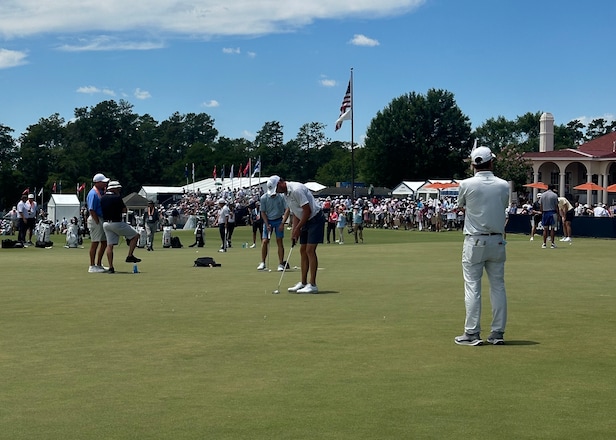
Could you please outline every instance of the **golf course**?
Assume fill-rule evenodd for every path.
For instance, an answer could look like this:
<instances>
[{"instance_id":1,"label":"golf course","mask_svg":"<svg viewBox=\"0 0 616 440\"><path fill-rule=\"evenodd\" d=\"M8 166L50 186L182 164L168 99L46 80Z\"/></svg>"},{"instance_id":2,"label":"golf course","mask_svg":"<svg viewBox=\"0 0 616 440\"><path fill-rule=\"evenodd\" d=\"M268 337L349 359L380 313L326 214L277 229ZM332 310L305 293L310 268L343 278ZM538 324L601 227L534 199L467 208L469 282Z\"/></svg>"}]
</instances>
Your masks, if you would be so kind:
<instances>
[{"instance_id":1,"label":"golf course","mask_svg":"<svg viewBox=\"0 0 616 440\"><path fill-rule=\"evenodd\" d=\"M269 271L257 271L261 248L242 247L252 243L250 227L238 227L229 252L219 253L218 229L206 229L204 248L189 247L194 241L193 231L173 231L184 247L163 249L158 232L153 253L137 248L139 274L125 261L127 244L116 246L116 273L88 273L90 240L77 249L64 248L65 236L51 235L52 248L0 249L0 440L43 439L342 439L614 439L616 434L616 292L611 274L616 255L615 240L576 238L553 249L541 249L541 238L520 234L508 234L506 273L509 316L504 346L457 346L452 339L464 331L464 296L461 269L462 231L432 232L365 229L363 244L354 244L351 235L345 235L345 244L319 244L318 295L292 294L286 291L299 280L300 251L296 247L280 284L274 245ZM489 335L491 316L488 280L484 276L482 337ZM221 267L193 267L195 258L212 256ZM291 248L287 230L285 258Z\"/></svg>"}]
</instances>

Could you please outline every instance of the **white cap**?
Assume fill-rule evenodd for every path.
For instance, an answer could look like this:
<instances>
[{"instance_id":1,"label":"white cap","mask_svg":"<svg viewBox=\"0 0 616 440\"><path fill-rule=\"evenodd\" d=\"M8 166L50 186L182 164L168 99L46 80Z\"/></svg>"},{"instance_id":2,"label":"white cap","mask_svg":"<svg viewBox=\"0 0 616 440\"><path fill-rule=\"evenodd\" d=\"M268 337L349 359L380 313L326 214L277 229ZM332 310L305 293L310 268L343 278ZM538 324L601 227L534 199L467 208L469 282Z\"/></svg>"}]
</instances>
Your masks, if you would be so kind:
<instances>
[{"instance_id":1,"label":"white cap","mask_svg":"<svg viewBox=\"0 0 616 440\"><path fill-rule=\"evenodd\" d=\"M121 184L117 181L110 181L107 187L107 190L120 189L122 188Z\"/></svg>"},{"instance_id":2,"label":"white cap","mask_svg":"<svg viewBox=\"0 0 616 440\"><path fill-rule=\"evenodd\" d=\"M491 161L495 156L488 147L482 146L472 150L471 155L471 161L473 165L478 165L486 163Z\"/></svg>"},{"instance_id":3,"label":"white cap","mask_svg":"<svg viewBox=\"0 0 616 440\"><path fill-rule=\"evenodd\" d=\"M101 182L109 182L109 178L106 178L103 173L99 173L95 175L92 180L94 183Z\"/></svg>"},{"instance_id":4,"label":"white cap","mask_svg":"<svg viewBox=\"0 0 616 440\"><path fill-rule=\"evenodd\" d=\"M268 196L272 196L276 194L277 185L280 180L280 176L274 175L268 179L267 184L267 192Z\"/></svg>"},{"instance_id":5,"label":"white cap","mask_svg":"<svg viewBox=\"0 0 616 440\"><path fill-rule=\"evenodd\" d=\"M224 198L222 198L218 200L218 204L226 204L226 202Z\"/></svg>"}]
</instances>

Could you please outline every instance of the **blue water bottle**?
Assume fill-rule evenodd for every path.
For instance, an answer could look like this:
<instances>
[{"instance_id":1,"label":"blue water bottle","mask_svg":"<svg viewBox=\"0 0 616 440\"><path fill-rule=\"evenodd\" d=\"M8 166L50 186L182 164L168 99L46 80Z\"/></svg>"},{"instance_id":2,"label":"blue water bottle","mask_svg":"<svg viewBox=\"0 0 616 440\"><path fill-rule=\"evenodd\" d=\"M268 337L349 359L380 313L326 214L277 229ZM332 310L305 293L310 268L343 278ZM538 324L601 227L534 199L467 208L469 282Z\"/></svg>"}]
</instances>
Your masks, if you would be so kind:
<instances>
[{"instance_id":1,"label":"blue water bottle","mask_svg":"<svg viewBox=\"0 0 616 440\"><path fill-rule=\"evenodd\" d=\"M133 273L138 273L138 268L137 264L134 264L133 269Z\"/></svg>"}]
</instances>

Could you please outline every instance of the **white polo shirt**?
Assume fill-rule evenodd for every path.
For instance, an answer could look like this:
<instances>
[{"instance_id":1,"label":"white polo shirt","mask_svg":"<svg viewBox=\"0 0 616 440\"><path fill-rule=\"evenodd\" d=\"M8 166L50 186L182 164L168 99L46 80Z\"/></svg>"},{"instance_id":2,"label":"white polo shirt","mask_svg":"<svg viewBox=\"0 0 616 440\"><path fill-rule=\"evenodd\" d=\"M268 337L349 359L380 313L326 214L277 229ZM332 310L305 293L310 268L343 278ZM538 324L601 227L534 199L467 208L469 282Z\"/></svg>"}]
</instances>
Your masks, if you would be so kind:
<instances>
[{"instance_id":1,"label":"white polo shirt","mask_svg":"<svg viewBox=\"0 0 616 440\"><path fill-rule=\"evenodd\" d=\"M509 199L509 185L506 181L495 176L492 171L479 171L472 177L461 181L459 187L458 206L465 208L464 235L477 235L495 233L504 233L506 211Z\"/></svg>"},{"instance_id":2,"label":"white polo shirt","mask_svg":"<svg viewBox=\"0 0 616 440\"><path fill-rule=\"evenodd\" d=\"M317 203L309 189L303 184L296 182L286 182L287 187L287 191L284 195L288 206L290 210L297 218L301 219L303 214L302 206L309 204L311 211L309 219L313 218L320 210L321 208Z\"/></svg>"}]
</instances>

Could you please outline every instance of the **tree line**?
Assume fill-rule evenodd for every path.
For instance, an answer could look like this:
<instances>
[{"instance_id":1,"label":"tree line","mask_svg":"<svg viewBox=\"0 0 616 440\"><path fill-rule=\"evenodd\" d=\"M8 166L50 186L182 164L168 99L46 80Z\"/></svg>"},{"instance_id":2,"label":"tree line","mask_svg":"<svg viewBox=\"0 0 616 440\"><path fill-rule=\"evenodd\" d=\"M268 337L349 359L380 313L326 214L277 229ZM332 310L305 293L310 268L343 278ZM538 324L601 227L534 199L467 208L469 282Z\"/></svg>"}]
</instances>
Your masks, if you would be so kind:
<instances>
[{"instance_id":1,"label":"tree line","mask_svg":"<svg viewBox=\"0 0 616 440\"><path fill-rule=\"evenodd\" d=\"M475 140L481 145L488 145L499 155L497 174L520 185L530 180L530 165L519 158L525 151L538 151L540 112L530 113L508 120L501 116L487 120L473 131L469 119L458 106L452 93L431 88L425 95L413 92L396 98L374 116L366 132L363 145L354 145L354 167L351 162L350 143L330 140L325 135L325 124L312 121L301 126L294 138L285 141L283 127L279 121L266 121L252 141L244 138L233 139L220 135L212 118L205 113L173 114L161 123L148 114L137 115L128 101L106 100L94 106L74 109L74 118L67 122L57 114L40 119L15 139L13 129L0 123L0 210L10 209L24 189L44 189L45 194L61 182L63 193L75 193L77 184L86 182L86 190L94 173L101 172L121 181L126 191L137 191L144 185L180 186L186 184L187 170L191 181L193 163L195 170L195 181L210 177L216 165L219 178L224 166L227 177L233 165L236 177L249 160L261 159L262 175L279 174L289 180L305 181L314 180L328 186L352 181L392 188L404 180L422 180L435 177L463 178L469 175L467 158ZM555 126L555 149L570 148L615 130L616 123L597 118L586 126L578 120Z\"/></svg>"}]
</instances>

